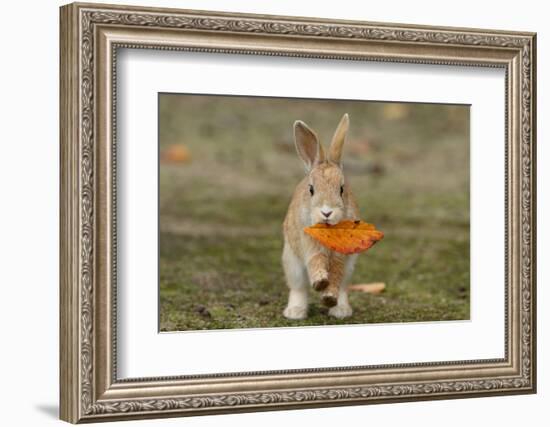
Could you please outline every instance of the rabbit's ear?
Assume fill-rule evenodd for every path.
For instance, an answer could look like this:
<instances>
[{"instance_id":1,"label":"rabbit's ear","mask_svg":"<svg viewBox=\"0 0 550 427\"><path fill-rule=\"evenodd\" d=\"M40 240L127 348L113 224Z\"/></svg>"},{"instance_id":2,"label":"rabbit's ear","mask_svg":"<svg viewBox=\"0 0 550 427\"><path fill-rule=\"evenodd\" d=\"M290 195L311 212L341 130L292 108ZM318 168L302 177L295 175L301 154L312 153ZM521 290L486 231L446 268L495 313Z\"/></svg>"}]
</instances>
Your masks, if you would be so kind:
<instances>
[{"instance_id":1,"label":"rabbit's ear","mask_svg":"<svg viewBox=\"0 0 550 427\"><path fill-rule=\"evenodd\" d=\"M306 171L310 171L314 165L324 161L325 159L325 154L322 146L319 142L317 136L314 131L309 128L304 122L299 120L294 123L294 131L295 143L298 154L305 164Z\"/></svg>"},{"instance_id":2,"label":"rabbit's ear","mask_svg":"<svg viewBox=\"0 0 550 427\"><path fill-rule=\"evenodd\" d=\"M346 112L342 118L335 132L330 145L329 152L329 160L341 166L341 162L343 146L348 131L349 125L349 117Z\"/></svg>"}]
</instances>

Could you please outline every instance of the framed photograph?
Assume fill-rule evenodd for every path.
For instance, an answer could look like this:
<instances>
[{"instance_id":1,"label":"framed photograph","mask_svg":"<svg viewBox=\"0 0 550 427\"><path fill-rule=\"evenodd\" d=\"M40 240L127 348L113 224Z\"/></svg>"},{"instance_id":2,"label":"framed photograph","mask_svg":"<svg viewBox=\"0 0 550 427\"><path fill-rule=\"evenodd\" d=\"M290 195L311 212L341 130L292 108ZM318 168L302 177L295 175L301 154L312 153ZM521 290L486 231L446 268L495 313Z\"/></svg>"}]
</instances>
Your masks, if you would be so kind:
<instances>
[{"instance_id":1,"label":"framed photograph","mask_svg":"<svg viewBox=\"0 0 550 427\"><path fill-rule=\"evenodd\" d=\"M529 393L536 392L536 332L535 33L453 28L72 3L61 8L61 63L60 104L61 165L60 418L72 423L221 413Z\"/></svg>"}]
</instances>

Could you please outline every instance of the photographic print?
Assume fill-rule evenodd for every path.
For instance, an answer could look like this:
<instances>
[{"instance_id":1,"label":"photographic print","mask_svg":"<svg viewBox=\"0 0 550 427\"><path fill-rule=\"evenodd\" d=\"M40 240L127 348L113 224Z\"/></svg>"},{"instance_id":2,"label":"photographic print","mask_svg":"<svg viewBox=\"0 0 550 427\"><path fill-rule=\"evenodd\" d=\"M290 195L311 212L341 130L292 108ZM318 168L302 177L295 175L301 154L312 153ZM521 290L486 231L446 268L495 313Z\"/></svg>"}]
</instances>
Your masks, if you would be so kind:
<instances>
[{"instance_id":1,"label":"photographic print","mask_svg":"<svg viewBox=\"0 0 550 427\"><path fill-rule=\"evenodd\" d=\"M470 226L469 105L459 105L343 100L159 93L159 242L160 332L179 331L461 320L470 319Z\"/></svg>"}]
</instances>

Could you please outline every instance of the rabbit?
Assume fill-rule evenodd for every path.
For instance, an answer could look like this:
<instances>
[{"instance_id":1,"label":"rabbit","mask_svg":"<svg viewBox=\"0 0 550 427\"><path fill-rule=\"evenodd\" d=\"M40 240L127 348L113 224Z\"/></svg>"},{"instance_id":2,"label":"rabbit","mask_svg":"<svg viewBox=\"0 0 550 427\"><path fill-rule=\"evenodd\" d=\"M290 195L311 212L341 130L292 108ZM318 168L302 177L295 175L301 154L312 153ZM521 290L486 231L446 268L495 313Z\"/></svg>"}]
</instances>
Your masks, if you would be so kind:
<instances>
[{"instance_id":1,"label":"rabbit","mask_svg":"<svg viewBox=\"0 0 550 427\"><path fill-rule=\"evenodd\" d=\"M358 206L347 181L344 176L341 163L343 145L349 128L349 117L346 113L342 118L333 136L327 156L315 132L303 122L299 120L294 123L294 138L297 151L305 166L306 175L296 187L283 223L284 245L282 256L283 267L289 292L288 303L282 314L289 319L303 319L307 317L309 286L321 293L321 303L330 308L328 314L340 319L352 316L352 309L349 303L346 287L355 266L357 254L347 256L333 251L323 246L303 231L304 228L318 223L335 224L345 219L359 220Z\"/></svg>"}]
</instances>

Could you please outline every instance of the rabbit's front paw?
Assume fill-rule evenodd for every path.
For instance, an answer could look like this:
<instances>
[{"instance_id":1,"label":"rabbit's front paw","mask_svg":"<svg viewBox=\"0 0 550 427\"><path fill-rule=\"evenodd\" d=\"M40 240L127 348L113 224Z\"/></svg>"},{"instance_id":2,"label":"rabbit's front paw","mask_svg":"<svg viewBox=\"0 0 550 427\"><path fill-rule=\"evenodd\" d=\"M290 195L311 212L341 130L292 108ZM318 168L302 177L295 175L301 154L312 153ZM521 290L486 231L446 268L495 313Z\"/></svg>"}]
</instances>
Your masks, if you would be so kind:
<instances>
[{"instance_id":1,"label":"rabbit's front paw","mask_svg":"<svg viewBox=\"0 0 550 427\"><path fill-rule=\"evenodd\" d=\"M347 305L341 304L343 305L337 305L329 309L329 315L339 319L343 319L351 316L353 311L350 305L346 304Z\"/></svg>"},{"instance_id":2,"label":"rabbit's front paw","mask_svg":"<svg viewBox=\"0 0 550 427\"><path fill-rule=\"evenodd\" d=\"M329 284L328 278L323 278L313 282L312 286L315 291L321 291L325 289Z\"/></svg>"},{"instance_id":3,"label":"rabbit's front paw","mask_svg":"<svg viewBox=\"0 0 550 427\"><path fill-rule=\"evenodd\" d=\"M328 287L329 283L328 277L328 273L323 271L324 272L318 272L312 279L312 286L315 291L322 291Z\"/></svg>"},{"instance_id":4,"label":"rabbit's front paw","mask_svg":"<svg viewBox=\"0 0 550 427\"><path fill-rule=\"evenodd\" d=\"M307 316L307 306L291 306L293 307L287 306L283 312L283 315L288 319L294 320L298 320L305 319Z\"/></svg>"},{"instance_id":5,"label":"rabbit's front paw","mask_svg":"<svg viewBox=\"0 0 550 427\"><path fill-rule=\"evenodd\" d=\"M337 299L338 297L336 293L330 291L326 291L322 293L321 298L321 303L326 307L333 307L337 305Z\"/></svg>"}]
</instances>

